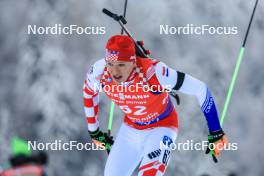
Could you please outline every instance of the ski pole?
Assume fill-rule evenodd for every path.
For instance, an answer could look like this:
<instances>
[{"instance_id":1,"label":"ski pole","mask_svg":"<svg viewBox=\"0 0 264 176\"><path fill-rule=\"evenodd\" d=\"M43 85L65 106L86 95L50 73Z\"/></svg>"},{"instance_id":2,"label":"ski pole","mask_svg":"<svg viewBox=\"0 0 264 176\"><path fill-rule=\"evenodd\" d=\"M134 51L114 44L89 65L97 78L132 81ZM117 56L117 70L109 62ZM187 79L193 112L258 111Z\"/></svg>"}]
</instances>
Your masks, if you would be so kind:
<instances>
[{"instance_id":1,"label":"ski pole","mask_svg":"<svg viewBox=\"0 0 264 176\"><path fill-rule=\"evenodd\" d=\"M238 57L236 63L235 69L232 76L231 82L229 86L228 92L226 98L223 111L221 115L220 124L222 127L224 122L224 121L227 111L231 98L235 84L240 67L244 55L245 47L246 43L251 26L255 12L258 2L258 0L256 0L255 3L253 11L251 15L251 16L247 29L242 46L240 49ZM213 153L211 153L213 158L214 162L218 162L217 159Z\"/></svg>"},{"instance_id":2,"label":"ski pole","mask_svg":"<svg viewBox=\"0 0 264 176\"><path fill-rule=\"evenodd\" d=\"M123 16L125 19L126 15L127 5L128 0L125 0L124 9ZM123 36L124 31L122 27L121 29L121 33Z\"/></svg>"},{"instance_id":3,"label":"ski pole","mask_svg":"<svg viewBox=\"0 0 264 176\"><path fill-rule=\"evenodd\" d=\"M108 135L111 136L111 132L112 128L113 117L115 105L113 101L111 101L109 116L108 125ZM123 17L124 15L124 17L126 16L127 2L129 0L125 0L124 9ZM124 31L122 27L121 32L122 35ZM108 13L109 14L112 12L105 10L107 11L106 14Z\"/></svg>"},{"instance_id":4,"label":"ski pole","mask_svg":"<svg viewBox=\"0 0 264 176\"><path fill-rule=\"evenodd\" d=\"M238 72L240 68L241 62L242 61L245 49L245 47L247 39L251 26L255 12L258 2L258 0L256 0L253 11L251 15L251 16L244 39L242 46L240 49L239 55L237 59L235 70L234 70L232 78L228 91L225 102L223 111L221 116L221 120L220 122L221 126L223 125L226 114L230 101L233 91L235 83L237 78Z\"/></svg>"}]
</instances>

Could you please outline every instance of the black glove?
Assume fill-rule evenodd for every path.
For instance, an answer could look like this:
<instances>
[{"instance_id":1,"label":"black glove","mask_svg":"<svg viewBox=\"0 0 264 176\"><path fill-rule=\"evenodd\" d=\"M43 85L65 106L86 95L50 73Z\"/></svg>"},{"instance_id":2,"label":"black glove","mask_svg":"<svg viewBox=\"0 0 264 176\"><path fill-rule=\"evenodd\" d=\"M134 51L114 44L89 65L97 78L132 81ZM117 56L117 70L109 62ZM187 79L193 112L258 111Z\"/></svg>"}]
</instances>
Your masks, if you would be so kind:
<instances>
[{"instance_id":1,"label":"black glove","mask_svg":"<svg viewBox=\"0 0 264 176\"><path fill-rule=\"evenodd\" d=\"M208 145L207 149L205 153L208 154L212 151L212 155L214 162L217 162L216 156L219 156L220 155L220 151L224 148L224 144L225 145L228 143L227 138L225 135L225 134L221 128L220 130L212 132L211 131L209 135L208 136ZM213 144L215 145L215 149L214 150L210 150L209 146L211 145Z\"/></svg>"},{"instance_id":2,"label":"black glove","mask_svg":"<svg viewBox=\"0 0 264 176\"><path fill-rule=\"evenodd\" d=\"M90 137L91 135L92 141L93 139L95 143L99 143L102 147L103 145L109 154L111 147L113 144L114 143L113 136L109 136L108 134L103 132L99 130L99 127L96 131L92 132L89 131Z\"/></svg>"}]
</instances>

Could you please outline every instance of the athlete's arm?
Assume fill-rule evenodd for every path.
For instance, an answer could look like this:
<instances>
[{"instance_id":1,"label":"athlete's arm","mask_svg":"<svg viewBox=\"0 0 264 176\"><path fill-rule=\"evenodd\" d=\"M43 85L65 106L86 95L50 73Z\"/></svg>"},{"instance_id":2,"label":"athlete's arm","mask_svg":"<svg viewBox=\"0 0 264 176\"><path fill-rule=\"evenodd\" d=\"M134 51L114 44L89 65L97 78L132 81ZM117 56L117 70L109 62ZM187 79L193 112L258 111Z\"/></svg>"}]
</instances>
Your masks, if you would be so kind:
<instances>
[{"instance_id":1,"label":"athlete's arm","mask_svg":"<svg viewBox=\"0 0 264 176\"><path fill-rule=\"evenodd\" d=\"M207 121L208 127L210 132L221 130L221 126L220 125L216 107L211 93L206 84L199 80L189 75L175 70L170 68L165 64L161 62L159 62L155 67L155 73L160 84L164 87L170 86L173 89L183 93L192 95L196 96L197 99L200 105L202 111Z\"/></svg>"},{"instance_id":2,"label":"athlete's arm","mask_svg":"<svg viewBox=\"0 0 264 176\"><path fill-rule=\"evenodd\" d=\"M86 117L88 128L89 131L92 132L98 129L99 127L98 115L99 103L99 99L100 81L101 77L104 70L105 64L104 59L100 59L102 60L97 61L90 69L87 74L85 82L84 81L83 91L84 109Z\"/></svg>"}]
</instances>

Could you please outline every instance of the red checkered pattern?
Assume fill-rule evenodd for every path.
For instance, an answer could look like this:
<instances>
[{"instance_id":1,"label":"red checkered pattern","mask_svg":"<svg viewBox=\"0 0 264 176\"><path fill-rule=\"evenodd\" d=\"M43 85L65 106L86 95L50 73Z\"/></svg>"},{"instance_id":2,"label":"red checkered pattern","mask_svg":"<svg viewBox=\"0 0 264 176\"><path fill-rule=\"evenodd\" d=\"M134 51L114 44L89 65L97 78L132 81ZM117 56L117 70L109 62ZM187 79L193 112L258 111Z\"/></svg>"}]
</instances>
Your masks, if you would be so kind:
<instances>
[{"instance_id":1,"label":"red checkered pattern","mask_svg":"<svg viewBox=\"0 0 264 176\"><path fill-rule=\"evenodd\" d=\"M139 80L140 84L149 86L149 84L147 78L145 77L141 67L137 67L136 70L136 71L138 74L141 80L140 81Z\"/></svg>"},{"instance_id":2,"label":"red checkered pattern","mask_svg":"<svg viewBox=\"0 0 264 176\"><path fill-rule=\"evenodd\" d=\"M107 67L105 67L103 73L102 77L101 78L100 83L101 85L105 85L107 81L107 80L109 77L108 70L107 72Z\"/></svg>"},{"instance_id":3,"label":"red checkered pattern","mask_svg":"<svg viewBox=\"0 0 264 176\"><path fill-rule=\"evenodd\" d=\"M99 127L99 123L97 119L99 106L99 97L98 92L95 92L91 89L89 87L87 83L87 81L85 81L84 84L83 91L84 109L86 117L88 127L89 131L94 131Z\"/></svg>"},{"instance_id":4,"label":"red checkered pattern","mask_svg":"<svg viewBox=\"0 0 264 176\"><path fill-rule=\"evenodd\" d=\"M131 56L130 56L127 58L126 59L119 57L119 52L115 51L106 50L106 53L105 60L109 62L110 60L110 62L113 61L133 61L137 58L136 57L135 55Z\"/></svg>"},{"instance_id":5,"label":"red checkered pattern","mask_svg":"<svg viewBox=\"0 0 264 176\"><path fill-rule=\"evenodd\" d=\"M118 56L119 52L115 51L106 50L106 55L105 60L108 61L117 61L118 60Z\"/></svg>"}]
</instances>

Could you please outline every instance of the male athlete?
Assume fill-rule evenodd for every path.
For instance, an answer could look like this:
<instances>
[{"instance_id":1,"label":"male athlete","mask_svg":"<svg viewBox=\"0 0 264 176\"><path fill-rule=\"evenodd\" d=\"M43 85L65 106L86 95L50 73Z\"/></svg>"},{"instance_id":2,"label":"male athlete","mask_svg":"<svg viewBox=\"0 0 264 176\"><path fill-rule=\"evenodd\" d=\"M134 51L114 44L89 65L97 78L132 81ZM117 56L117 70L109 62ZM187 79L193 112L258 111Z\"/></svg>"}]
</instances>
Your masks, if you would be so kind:
<instances>
[{"instance_id":1,"label":"male athlete","mask_svg":"<svg viewBox=\"0 0 264 176\"><path fill-rule=\"evenodd\" d=\"M220 125L215 104L212 96L206 84L194 78L187 74L172 69L162 62L148 58L141 58L136 55L135 46L133 41L130 37L123 35L115 35L110 38L106 45L106 54L105 58L97 61L90 69L84 84L84 108L87 120L89 133L94 142L105 145L108 150L112 143L111 151L108 157L104 172L104 176L130 176L140 163L138 174L140 176L159 176L164 175L167 166L171 151L170 144L176 140L178 125L177 113L169 96L168 91L177 91L196 96L202 110L207 121L209 132L208 140L210 144L216 144L218 147L211 151L215 156L219 156L221 150L228 141ZM104 91L108 97L117 104L124 113L124 120L113 145L113 138L99 129L98 117L99 95L100 90ZM161 143L168 147L160 148Z\"/></svg>"}]
</instances>

